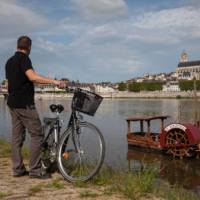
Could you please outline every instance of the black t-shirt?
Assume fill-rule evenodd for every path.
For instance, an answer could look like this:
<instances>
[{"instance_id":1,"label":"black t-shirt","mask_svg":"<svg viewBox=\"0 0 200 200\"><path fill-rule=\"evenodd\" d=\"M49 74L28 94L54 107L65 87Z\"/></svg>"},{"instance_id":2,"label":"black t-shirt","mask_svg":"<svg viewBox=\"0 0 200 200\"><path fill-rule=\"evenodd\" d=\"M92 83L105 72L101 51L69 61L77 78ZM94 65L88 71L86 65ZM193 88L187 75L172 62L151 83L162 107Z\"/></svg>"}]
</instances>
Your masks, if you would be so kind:
<instances>
[{"instance_id":1,"label":"black t-shirt","mask_svg":"<svg viewBox=\"0 0 200 200\"><path fill-rule=\"evenodd\" d=\"M8 59L8 60L5 67L6 73L6 78L8 81L8 101L7 103L9 107L14 108L26 108L27 106L34 105L34 84L27 77L25 73L28 69L33 69L31 61L29 57L25 54L21 52L16 52L15 55Z\"/></svg>"}]
</instances>

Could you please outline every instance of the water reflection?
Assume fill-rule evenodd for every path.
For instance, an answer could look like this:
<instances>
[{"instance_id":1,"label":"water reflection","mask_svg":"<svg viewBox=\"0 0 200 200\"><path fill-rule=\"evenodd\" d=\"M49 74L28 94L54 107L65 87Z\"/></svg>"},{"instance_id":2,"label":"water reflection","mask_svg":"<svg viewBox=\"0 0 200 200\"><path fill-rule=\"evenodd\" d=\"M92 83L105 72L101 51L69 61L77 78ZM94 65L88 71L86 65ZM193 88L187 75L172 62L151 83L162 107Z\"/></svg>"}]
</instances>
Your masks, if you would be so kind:
<instances>
[{"instance_id":1,"label":"water reflection","mask_svg":"<svg viewBox=\"0 0 200 200\"><path fill-rule=\"evenodd\" d=\"M182 185L184 188L199 191L199 195L200 193L200 161L199 159L193 160L182 160L174 159L166 155L164 155L158 152L154 152L142 149L141 148L129 147L128 150L127 154L127 158L129 170L137 171L142 169L143 168L147 168L153 165L157 167L160 171L159 175L161 179L166 181L173 185L176 184Z\"/></svg>"}]
</instances>

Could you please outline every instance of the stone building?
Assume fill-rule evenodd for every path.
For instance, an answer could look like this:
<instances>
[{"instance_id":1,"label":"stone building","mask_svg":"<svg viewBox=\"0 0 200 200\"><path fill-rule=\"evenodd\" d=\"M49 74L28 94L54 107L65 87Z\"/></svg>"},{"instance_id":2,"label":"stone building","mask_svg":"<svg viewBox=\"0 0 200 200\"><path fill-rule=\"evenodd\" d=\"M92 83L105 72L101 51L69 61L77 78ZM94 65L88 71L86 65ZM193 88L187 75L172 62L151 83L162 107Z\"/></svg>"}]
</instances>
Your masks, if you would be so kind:
<instances>
[{"instance_id":1,"label":"stone building","mask_svg":"<svg viewBox=\"0 0 200 200\"><path fill-rule=\"evenodd\" d=\"M179 92L180 91L180 87L179 86L178 81L171 81L167 82L164 86L163 84L163 90L161 91L168 92Z\"/></svg>"},{"instance_id":2,"label":"stone building","mask_svg":"<svg viewBox=\"0 0 200 200\"><path fill-rule=\"evenodd\" d=\"M183 51L180 58L180 61L176 70L176 71L178 75L178 79L180 80L182 79L187 80L191 80L195 77L198 80L200 80L200 60L193 61L189 61L188 58L188 54L184 51Z\"/></svg>"}]
</instances>

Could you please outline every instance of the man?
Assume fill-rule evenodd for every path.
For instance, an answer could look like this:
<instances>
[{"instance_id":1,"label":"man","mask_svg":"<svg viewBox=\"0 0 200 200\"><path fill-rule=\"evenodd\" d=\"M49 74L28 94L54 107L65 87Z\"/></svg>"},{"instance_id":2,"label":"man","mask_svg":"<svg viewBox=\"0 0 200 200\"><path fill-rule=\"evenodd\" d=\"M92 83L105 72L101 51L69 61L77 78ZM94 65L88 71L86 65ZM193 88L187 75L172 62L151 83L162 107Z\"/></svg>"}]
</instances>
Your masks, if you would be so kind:
<instances>
[{"instance_id":1,"label":"man","mask_svg":"<svg viewBox=\"0 0 200 200\"><path fill-rule=\"evenodd\" d=\"M51 177L49 176L51 175L42 173L41 166L41 160L40 156L41 152L41 146L44 136L42 130L41 123L37 111L35 107L34 98L34 83L47 84L53 84L60 87L64 87L65 83L61 81L51 79L41 76L34 71L29 55L31 51L32 42L30 38L26 36L21 36L17 42L17 50L15 54L10 58L8 60L5 67L6 73L6 78L8 81L8 99L7 103L10 109L11 116L12 120L12 142L11 146L12 154L13 172L13 176L18 177L28 175L28 173L23 162L23 158L21 154L21 150L25 139L25 134L26 128L30 134L31 142L30 154L29 167L29 177L34 178L39 178L43 179Z\"/></svg>"}]
</instances>

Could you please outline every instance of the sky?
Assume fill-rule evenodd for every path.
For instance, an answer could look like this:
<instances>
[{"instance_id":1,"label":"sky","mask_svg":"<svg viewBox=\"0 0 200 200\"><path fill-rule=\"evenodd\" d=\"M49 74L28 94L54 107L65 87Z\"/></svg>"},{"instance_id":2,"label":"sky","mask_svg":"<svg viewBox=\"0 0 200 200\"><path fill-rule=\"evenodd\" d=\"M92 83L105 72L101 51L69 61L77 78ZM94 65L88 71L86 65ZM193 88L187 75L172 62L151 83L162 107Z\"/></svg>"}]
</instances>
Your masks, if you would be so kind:
<instances>
[{"instance_id":1,"label":"sky","mask_svg":"<svg viewBox=\"0 0 200 200\"><path fill-rule=\"evenodd\" d=\"M91 0L0 0L0 80L5 79L5 64L8 58L14 54L16 50L16 42L19 36L26 35L30 37L33 43L30 57L35 71L42 75L53 78L68 78L71 80L78 80L82 82L97 82L106 81L117 82L126 80L149 73L149 74L175 71L180 59L180 54L184 51L188 52L189 60L200 60L200 0Z\"/></svg>"}]
</instances>

